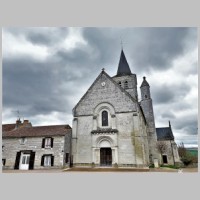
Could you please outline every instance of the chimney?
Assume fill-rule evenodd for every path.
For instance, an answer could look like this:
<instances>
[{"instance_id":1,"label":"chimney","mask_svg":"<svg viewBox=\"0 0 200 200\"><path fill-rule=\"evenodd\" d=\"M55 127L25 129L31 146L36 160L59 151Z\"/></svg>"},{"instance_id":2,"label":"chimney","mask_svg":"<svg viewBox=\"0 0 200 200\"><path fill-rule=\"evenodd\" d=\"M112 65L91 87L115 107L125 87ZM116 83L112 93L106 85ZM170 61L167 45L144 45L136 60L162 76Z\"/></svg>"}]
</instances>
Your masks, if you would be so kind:
<instances>
[{"instance_id":1,"label":"chimney","mask_svg":"<svg viewBox=\"0 0 200 200\"><path fill-rule=\"evenodd\" d=\"M16 121L16 126L14 127L19 128L21 125L22 127L22 124L20 118L17 120Z\"/></svg>"},{"instance_id":2,"label":"chimney","mask_svg":"<svg viewBox=\"0 0 200 200\"><path fill-rule=\"evenodd\" d=\"M169 120L169 127L171 127L171 124Z\"/></svg>"},{"instance_id":3,"label":"chimney","mask_svg":"<svg viewBox=\"0 0 200 200\"><path fill-rule=\"evenodd\" d=\"M23 127L32 127L32 124L28 121L30 120L24 120L23 123Z\"/></svg>"}]
</instances>

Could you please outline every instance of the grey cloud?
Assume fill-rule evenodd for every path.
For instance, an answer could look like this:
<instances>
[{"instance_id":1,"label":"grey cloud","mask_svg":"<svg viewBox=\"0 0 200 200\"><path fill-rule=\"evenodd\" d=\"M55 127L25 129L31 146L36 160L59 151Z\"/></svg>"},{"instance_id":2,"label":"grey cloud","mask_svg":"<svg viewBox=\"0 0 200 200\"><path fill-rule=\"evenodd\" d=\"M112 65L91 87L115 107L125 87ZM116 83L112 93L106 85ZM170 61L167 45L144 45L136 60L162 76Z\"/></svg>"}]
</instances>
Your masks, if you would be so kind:
<instances>
[{"instance_id":1,"label":"grey cloud","mask_svg":"<svg viewBox=\"0 0 200 200\"><path fill-rule=\"evenodd\" d=\"M37 28L31 27L27 27L29 28L4 28L4 30L15 36L19 36L24 37L24 39L30 42L35 45L46 45L44 46L54 45L57 43L58 43L68 36L69 31L67 27L53 28L48 28L48 29L41 27Z\"/></svg>"},{"instance_id":2,"label":"grey cloud","mask_svg":"<svg viewBox=\"0 0 200 200\"><path fill-rule=\"evenodd\" d=\"M31 31L27 33L26 38L28 40L32 43L34 44L43 45L55 45L55 43L57 43L61 41L68 36L69 31L68 28L58 28L50 30L43 32L33 32Z\"/></svg>"},{"instance_id":3,"label":"grey cloud","mask_svg":"<svg viewBox=\"0 0 200 200\"><path fill-rule=\"evenodd\" d=\"M173 119L177 117L170 111L167 112L162 114L161 117L167 119Z\"/></svg>"},{"instance_id":4,"label":"grey cloud","mask_svg":"<svg viewBox=\"0 0 200 200\"><path fill-rule=\"evenodd\" d=\"M133 73L142 74L156 71L169 69L174 59L178 58L195 47L197 44L197 29L193 28L83 28L83 37L87 44L80 44L73 49L67 50L59 48L55 48L57 43L62 43L68 34L68 28L56 28L46 30L34 28L6 28L6 31L17 37L22 36L28 41L34 44L46 46L51 54L45 61L41 61L21 55L21 57L9 58L3 58L3 109L9 109L13 110L20 109L24 116L34 119L38 114L49 115L54 111L71 115L72 109L79 99L74 99L82 96L98 75L104 66L111 76L116 74L121 49L120 38L122 35L123 43L123 48L129 64ZM180 130L187 134L195 134L195 130L197 123L195 114L187 117L178 118L175 111L182 110L187 110L193 107L189 102L182 101L192 86L185 84L177 83L177 85L171 85L170 81L161 86L155 79L151 86L151 91L154 107L156 108L155 117L160 121L164 122L170 120L174 131ZM196 69L197 63L193 62L191 69L186 73L196 74Z\"/></svg>"},{"instance_id":5,"label":"grey cloud","mask_svg":"<svg viewBox=\"0 0 200 200\"><path fill-rule=\"evenodd\" d=\"M71 112L71 108L64 105L70 105L70 102L67 102L65 96L67 94L72 96L75 91L71 88L66 88L65 93L59 91L62 89L58 86L61 82L59 74L65 73L62 67L58 70L58 66L54 63L50 61L46 63L40 63L33 60L24 58L19 60L10 60L4 59L3 62L3 106L8 107L12 107L16 110L17 107L22 107L27 105L29 108L29 110L24 110L24 114L28 115L44 114L48 114L53 110L61 112ZM55 69L59 71L58 75L55 73ZM66 77L64 81L68 81Z\"/></svg>"},{"instance_id":6,"label":"grey cloud","mask_svg":"<svg viewBox=\"0 0 200 200\"><path fill-rule=\"evenodd\" d=\"M133 72L137 72L156 70L165 70L170 67L173 60L174 59L182 55L187 48L185 40L193 40L197 43L197 37L193 36L192 38L188 35L191 31L192 28L120 28L116 29L104 28L86 28L83 34L86 41L92 46L94 53L98 55L97 59L101 61L102 64L107 61L107 63L118 62L118 57L120 46L120 37L122 36L124 43L124 50L128 60Z\"/></svg>"},{"instance_id":7,"label":"grey cloud","mask_svg":"<svg viewBox=\"0 0 200 200\"><path fill-rule=\"evenodd\" d=\"M176 129L181 130L184 132L182 133L187 133L189 135L197 135L197 129L198 125L197 121L197 117L194 113L194 115L190 115L186 117L185 116L181 117L177 118L179 119L174 120L174 122L173 127Z\"/></svg>"},{"instance_id":8,"label":"grey cloud","mask_svg":"<svg viewBox=\"0 0 200 200\"><path fill-rule=\"evenodd\" d=\"M185 84L173 85L169 85L164 84L160 85L153 85L155 86L151 89L153 100L154 98L154 102L160 104L169 103L173 103L175 101L180 100L185 97L188 92L190 91L191 87L190 85Z\"/></svg>"}]
</instances>

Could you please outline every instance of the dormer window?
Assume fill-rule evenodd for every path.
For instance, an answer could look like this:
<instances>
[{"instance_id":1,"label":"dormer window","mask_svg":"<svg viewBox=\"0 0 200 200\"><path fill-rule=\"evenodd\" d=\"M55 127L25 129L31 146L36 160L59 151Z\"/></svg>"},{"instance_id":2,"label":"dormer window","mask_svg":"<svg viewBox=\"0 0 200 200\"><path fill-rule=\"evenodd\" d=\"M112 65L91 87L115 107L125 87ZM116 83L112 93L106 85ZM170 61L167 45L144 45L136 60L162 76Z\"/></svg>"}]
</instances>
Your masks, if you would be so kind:
<instances>
[{"instance_id":1,"label":"dormer window","mask_svg":"<svg viewBox=\"0 0 200 200\"><path fill-rule=\"evenodd\" d=\"M124 88L127 89L128 89L128 81L125 81L124 84Z\"/></svg>"},{"instance_id":2,"label":"dormer window","mask_svg":"<svg viewBox=\"0 0 200 200\"><path fill-rule=\"evenodd\" d=\"M119 86L123 86L122 85L121 81L118 82Z\"/></svg>"}]
</instances>

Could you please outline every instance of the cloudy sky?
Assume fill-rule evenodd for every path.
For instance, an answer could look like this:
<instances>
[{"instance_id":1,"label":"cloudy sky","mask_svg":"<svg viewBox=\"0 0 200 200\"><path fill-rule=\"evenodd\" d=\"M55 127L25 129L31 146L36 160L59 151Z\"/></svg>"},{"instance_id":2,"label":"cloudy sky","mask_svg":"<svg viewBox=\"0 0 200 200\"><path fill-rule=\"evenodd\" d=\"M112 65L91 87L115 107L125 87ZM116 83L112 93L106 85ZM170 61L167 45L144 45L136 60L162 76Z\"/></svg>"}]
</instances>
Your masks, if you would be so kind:
<instances>
[{"instance_id":1,"label":"cloudy sky","mask_svg":"<svg viewBox=\"0 0 200 200\"><path fill-rule=\"evenodd\" d=\"M3 111L2 116L3 120L3 124L15 122L18 116L16 111L19 110L21 119L27 119L31 121L34 126L39 125L72 124L72 109L87 90L101 71L102 67L111 76L116 75L121 49L121 38L123 42L123 48L128 62L132 72L137 74L138 86L138 92L140 96L139 88L142 82L142 77L145 76L150 85L154 108L156 127L164 127L168 126L168 120L170 120L177 143L183 142L188 146L197 146L198 79L197 66L198 59L197 32L197 28L4 28L2 36L3 48Z\"/></svg>"}]
</instances>

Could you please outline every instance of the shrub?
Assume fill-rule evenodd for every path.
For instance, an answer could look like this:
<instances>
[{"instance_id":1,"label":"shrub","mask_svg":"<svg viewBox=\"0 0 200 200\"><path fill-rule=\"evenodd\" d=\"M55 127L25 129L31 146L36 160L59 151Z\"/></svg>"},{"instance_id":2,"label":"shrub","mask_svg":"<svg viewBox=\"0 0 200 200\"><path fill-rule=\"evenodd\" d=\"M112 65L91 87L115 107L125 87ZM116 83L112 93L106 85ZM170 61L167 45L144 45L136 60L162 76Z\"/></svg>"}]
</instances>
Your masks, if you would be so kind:
<instances>
[{"instance_id":1,"label":"shrub","mask_svg":"<svg viewBox=\"0 0 200 200\"><path fill-rule=\"evenodd\" d=\"M155 168L154 164L150 164L152 165L149 165L149 168Z\"/></svg>"}]
</instances>

